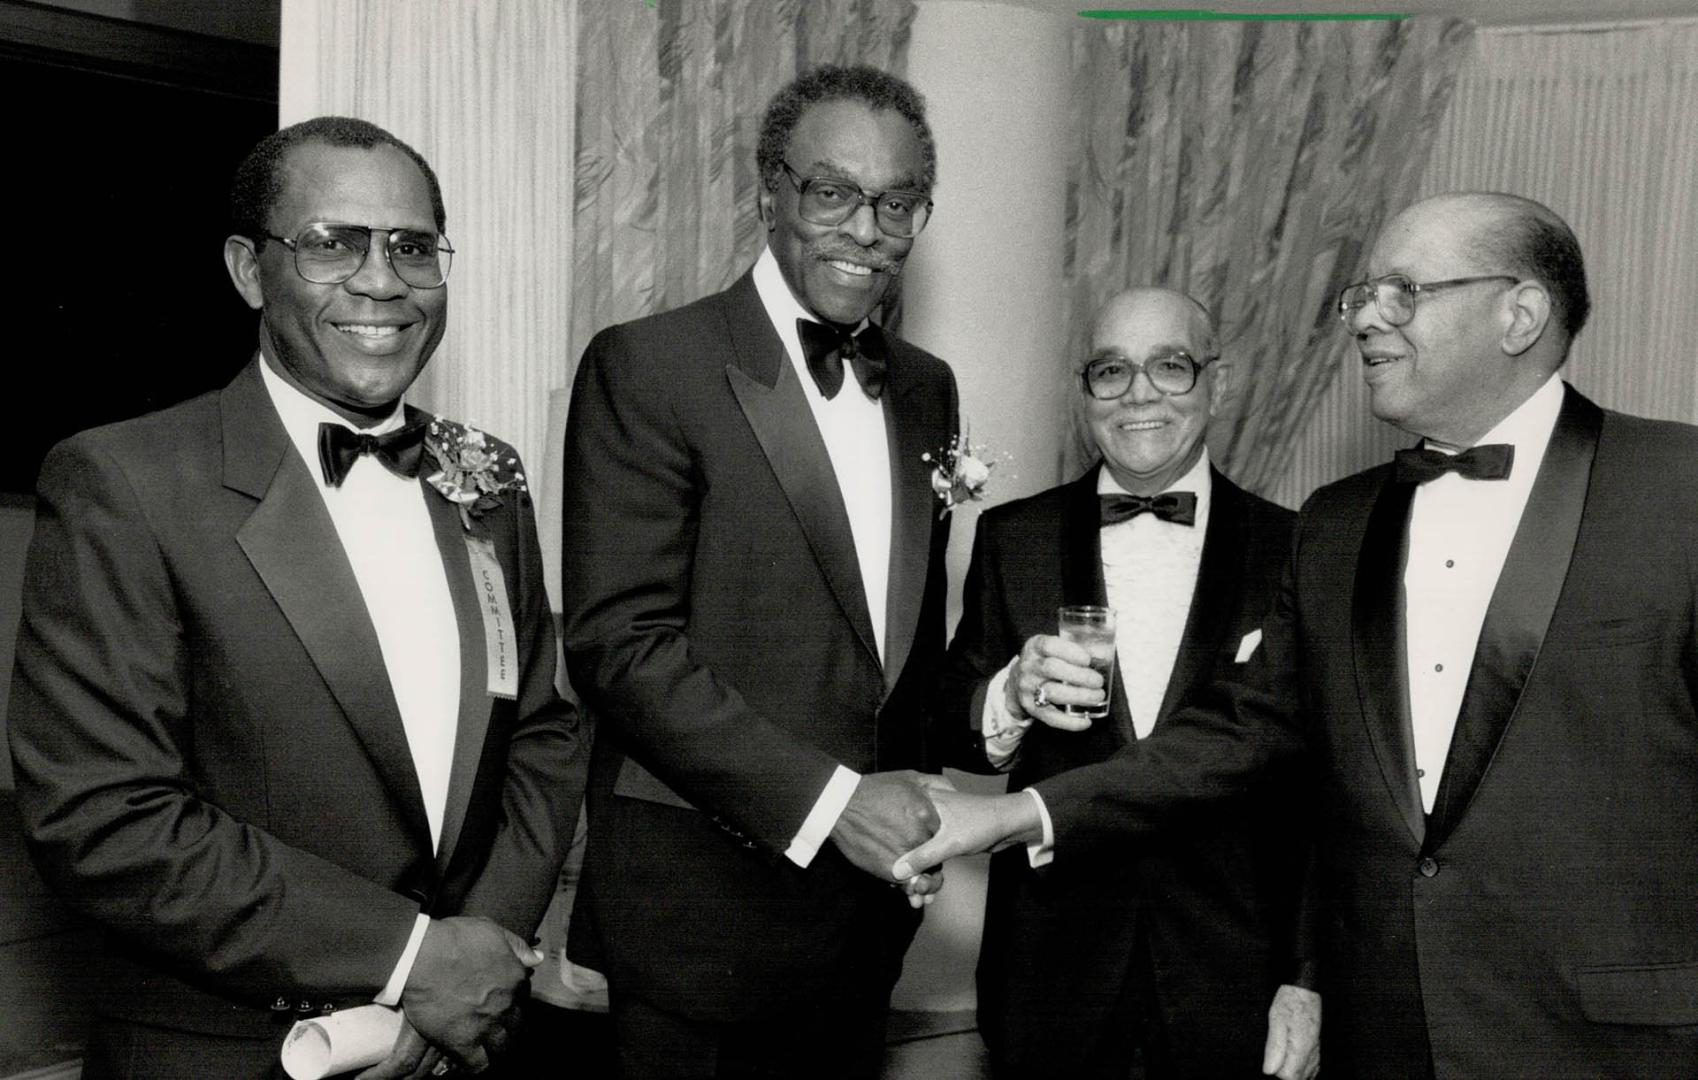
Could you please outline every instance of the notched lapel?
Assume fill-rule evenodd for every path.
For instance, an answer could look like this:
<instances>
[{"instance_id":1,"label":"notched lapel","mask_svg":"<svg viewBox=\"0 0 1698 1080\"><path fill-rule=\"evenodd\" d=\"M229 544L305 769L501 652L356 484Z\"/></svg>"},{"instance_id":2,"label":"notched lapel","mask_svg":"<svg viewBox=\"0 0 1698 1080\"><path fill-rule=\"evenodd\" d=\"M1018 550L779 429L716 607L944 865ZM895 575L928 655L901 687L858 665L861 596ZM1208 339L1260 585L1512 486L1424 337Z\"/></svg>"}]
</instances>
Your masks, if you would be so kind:
<instances>
[{"instance_id":1,"label":"notched lapel","mask_svg":"<svg viewBox=\"0 0 1698 1080\"><path fill-rule=\"evenodd\" d=\"M237 532L236 540L289 623L362 742L424 850L430 847L429 825L401 719L386 677L372 677L385 671L379 645L350 563L306 464L289 451L288 440L257 371L251 364L225 391L222 400L226 485L260 499L252 514Z\"/></svg>"},{"instance_id":2,"label":"notched lapel","mask_svg":"<svg viewBox=\"0 0 1698 1080\"><path fill-rule=\"evenodd\" d=\"M1100 464L1068 487L1063 504L1060 545L1062 604L1107 606L1107 597L1102 558L1099 499L1097 489ZM1064 743L1077 745L1082 754L1076 762L1080 764L1103 760L1122 746L1137 741L1123 677L1117 666L1116 677L1111 689L1109 722L1096 722L1084 732L1060 737ZM1042 631L1054 634L1058 613L1050 611Z\"/></svg>"},{"instance_id":3,"label":"notched lapel","mask_svg":"<svg viewBox=\"0 0 1698 1080\"><path fill-rule=\"evenodd\" d=\"M1210 512L1198 573L1179 649L1158 714L1158 726L1205 674L1212 671L1212 657L1218 652L1237 606L1242 577L1239 569L1247 542L1243 495L1211 467Z\"/></svg>"},{"instance_id":4,"label":"notched lapel","mask_svg":"<svg viewBox=\"0 0 1698 1080\"><path fill-rule=\"evenodd\" d=\"M887 592L884 678L887 692L895 687L914 642L924 598L937 503L930 484L931 465L920 456L941 448L943 438L933 433L950 431L950 419L928 425L928 402L916 391L920 384L887 343L890 366L884 402L892 488L892 522L890 568Z\"/></svg>"},{"instance_id":5,"label":"notched lapel","mask_svg":"<svg viewBox=\"0 0 1698 1080\"><path fill-rule=\"evenodd\" d=\"M488 675L484 624L471 571L459 509L422 480L437 547L443 561L458 630L461 668L460 697L454 748L437 859L438 871L446 874L467 811L486 740L494 700L487 691ZM504 573L513 574L513 567L503 566ZM515 611L517 598L509 597Z\"/></svg>"},{"instance_id":6,"label":"notched lapel","mask_svg":"<svg viewBox=\"0 0 1698 1080\"><path fill-rule=\"evenodd\" d=\"M1583 514L1602 418L1600 409L1566 387L1564 404L1487 609L1429 824L1428 848L1436 848L1450 834L1472 800L1509 725L1539 653L1568 572Z\"/></svg>"},{"instance_id":7,"label":"notched lapel","mask_svg":"<svg viewBox=\"0 0 1698 1080\"><path fill-rule=\"evenodd\" d=\"M815 424L800 383L787 363L776 369L776 385L767 385L736 364L726 367L728 381L843 612L876 664L879 658L847 513L827 450Z\"/></svg>"},{"instance_id":8,"label":"notched lapel","mask_svg":"<svg viewBox=\"0 0 1698 1080\"><path fill-rule=\"evenodd\" d=\"M1407 550L1407 522L1415 486L1393 482L1387 468L1383 486L1367 521L1357 562L1352 604L1352 637L1355 669L1361 710L1387 786L1417 845L1424 839L1426 826L1416 769L1407 686L1403 628L1405 624L1402 579Z\"/></svg>"}]
</instances>

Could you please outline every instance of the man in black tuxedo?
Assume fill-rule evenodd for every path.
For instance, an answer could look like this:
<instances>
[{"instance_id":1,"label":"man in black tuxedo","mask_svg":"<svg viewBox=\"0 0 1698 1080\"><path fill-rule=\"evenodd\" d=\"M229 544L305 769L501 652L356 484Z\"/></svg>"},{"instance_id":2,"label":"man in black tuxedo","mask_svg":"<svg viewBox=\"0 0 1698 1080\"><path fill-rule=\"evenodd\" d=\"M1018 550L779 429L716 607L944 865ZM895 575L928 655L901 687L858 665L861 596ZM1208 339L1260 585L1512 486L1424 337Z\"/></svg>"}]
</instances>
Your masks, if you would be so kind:
<instances>
[{"instance_id":1,"label":"man in black tuxedo","mask_svg":"<svg viewBox=\"0 0 1698 1080\"><path fill-rule=\"evenodd\" d=\"M1260 623L1288 553L1293 514L1242 490L1212 468L1204 441L1227 379L1211 314L1183 293L1146 287L1115 295L1096 316L1076 400L1102 462L1072 482L982 514L964 590L964 613L945 666L943 714L984 737L977 764L1007 769L1014 789L1105 758L1155 731L1192 689L1246 661L1260 642ZM1265 1053L1290 1078L1309 1074L1319 1034L1319 1004L1297 923L1297 896L1306 849L1295 784L1270 780L1254 794L1162 835L1148 851L1126 844L1052 862L1047 853L1009 847L993 859L978 980L980 1024L997 1077L1124 1078L1137 1059L1149 1078L1259 1076ZM1104 690L1082 646L1056 636L1057 607L1063 604L1107 605L1117 611L1117 676L1108 690L1109 715L1093 722L1057 707L1101 704Z\"/></svg>"},{"instance_id":2,"label":"man in black tuxedo","mask_svg":"<svg viewBox=\"0 0 1698 1080\"><path fill-rule=\"evenodd\" d=\"M42 470L9 717L18 800L31 853L57 894L98 923L106 938L85 1078L280 1078L279 1050L293 1020L375 1000L401 1006L406 1023L389 1059L362 1076L399 1077L459 1065L478 1072L507 1039L514 995L540 958L527 943L545 909L574 824L576 716L554 691L554 637L523 470L507 445L400 403L443 335L450 253L438 181L418 152L368 122L325 116L263 139L237 172L225 262L239 294L260 313L259 352L226 388L152 415L81 433L52 450Z\"/></svg>"},{"instance_id":3,"label":"man in black tuxedo","mask_svg":"<svg viewBox=\"0 0 1698 1080\"><path fill-rule=\"evenodd\" d=\"M945 364L867 321L892 290L930 210L936 160L919 96L904 82L869 68L819 68L776 95L763 120L758 154L760 215L768 230L768 250L728 290L667 313L606 329L589 344L577 374L566 434L564 511L565 647L573 683L600 724L591 766L589 847L569 947L573 959L606 972L622 1065L628 1076L877 1076L888 998L919 917L888 873L895 856L931 834L936 814L908 771L924 764L928 694L944 645L946 519L938 514L925 455L946 446L956 429L955 381ZM936 881L915 879L915 900Z\"/></svg>"},{"instance_id":4,"label":"man in black tuxedo","mask_svg":"<svg viewBox=\"0 0 1698 1080\"><path fill-rule=\"evenodd\" d=\"M1357 344L1374 413L1425 440L1394 462L1320 489L1301 512L1292 563L1265 627L1264 656L1243 679L1221 685L1132 752L1037 783L1033 796L984 803L941 795L947 835L915 859L988 842L1001 833L1040 837L1039 798L1052 818L1057 857L1153 832L1182 806L1239 790L1272 761L1305 753L1320 775L1321 978L1328 1005L1322 1052L1327 1076L1390 1078L1554 1077L1698 1076L1698 654L1698 430L1601 410L1556 377L1589 311L1581 249L1566 224L1545 206L1509 195L1473 193L1430 198L1393 219L1371 250L1368 280L1342 290L1339 311Z\"/></svg>"}]
</instances>

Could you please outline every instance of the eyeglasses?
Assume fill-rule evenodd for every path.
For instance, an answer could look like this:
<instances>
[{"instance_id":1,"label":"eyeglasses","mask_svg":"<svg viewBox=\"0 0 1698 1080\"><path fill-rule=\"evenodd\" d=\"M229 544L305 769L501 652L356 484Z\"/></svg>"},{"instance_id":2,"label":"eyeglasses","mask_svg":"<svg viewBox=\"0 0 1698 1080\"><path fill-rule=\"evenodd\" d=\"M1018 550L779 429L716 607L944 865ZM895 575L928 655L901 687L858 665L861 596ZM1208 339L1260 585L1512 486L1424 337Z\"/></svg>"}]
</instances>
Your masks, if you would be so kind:
<instances>
[{"instance_id":1,"label":"eyeglasses","mask_svg":"<svg viewBox=\"0 0 1698 1080\"><path fill-rule=\"evenodd\" d=\"M1337 301L1339 317L1346 327L1350 329L1354 316L1372 300L1385 322L1394 327L1405 325L1413 319L1416 311L1415 294L1488 281L1520 281L1519 277L1501 274L1473 276L1422 283L1414 282L1404 275L1392 274L1346 286L1340 293Z\"/></svg>"},{"instance_id":2,"label":"eyeglasses","mask_svg":"<svg viewBox=\"0 0 1698 1080\"><path fill-rule=\"evenodd\" d=\"M934 203L923 193L896 190L870 193L843 179L820 176L803 177L786 162L780 161L781 166L799 194L799 214L805 220L816 225L833 226L846 222L863 205L872 205L879 230L892 237L909 238L918 234L927 222Z\"/></svg>"},{"instance_id":3,"label":"eyeglasses","mask_svg":"<svg viewBox=\"0 0 1698 1080\"><path fill-rule=\"evenodd\" d=\"M1139 373L1145 374L1154 388L1164 396L1179 396L1190 392L1196 384L1201 368L1219 358L1214 356L1197 360L1181 350L1170 353L1154 356L1142 361L1134 361L1118 357L1101 357L1091 360L1080 374L1082 388L1092 397L1103 400L1117 399L1128 391Z\"/></svg>"},{"instance_id":4,"label":"eyeglasses","mask_svg":"<svg viewBox=\"0 0 1698 1080\"><path fill-rule=\"evenodd\" d=\"M433 289L445 284L454 252L445 238L434 233L408 229L329 223L308 224L294 239L264 234L293 250L296 270L303 279L314 284L340 284L354 277L364 265L375 239L382 237L384 251L390 266L400 280L414 288Z\"/></svg>"}]
</instances>

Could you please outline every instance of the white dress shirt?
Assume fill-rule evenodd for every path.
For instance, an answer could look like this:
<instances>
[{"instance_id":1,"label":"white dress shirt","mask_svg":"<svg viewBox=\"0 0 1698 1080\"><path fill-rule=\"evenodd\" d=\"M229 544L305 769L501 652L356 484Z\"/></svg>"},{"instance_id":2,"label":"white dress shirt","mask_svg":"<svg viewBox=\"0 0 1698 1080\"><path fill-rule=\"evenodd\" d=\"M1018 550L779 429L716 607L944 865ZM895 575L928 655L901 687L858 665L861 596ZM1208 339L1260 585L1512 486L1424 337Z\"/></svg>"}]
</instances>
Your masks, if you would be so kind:
<instances>
[{"instance_id":1,"label":"white dress shirt","mask_svg":"<svg viewBox=\"0 0 1698 1080\"><path fill-rule=\"evenodd\" d=\"M385 671L399 711L422 794L433 845L439 845L457 728L461 678L459 630L422 484L397 476L367 454L358 458L340 488L325 484L318 456L318 427L323 421L353 428L346 420L286 382L263 360L259 370L287 433L318 488L358 584L382 653ZM395 1005L430 918L421 912L400 962L378 1001ZM399 404L394 414L365 432L377 435L400 429L405 419Z\"/></svg>"},{"instance_id":2,"label":"white dress shirt","mask_svg":"<svg viewBox=\"0 0 1698 1080\"><path fill-rule=\"evenodd\" d=\"M891 540L893 494L883 401L866 397L852 371L846 371L843 386L834 398L827 400L816 385L806 363L796 319L816 320L790 292L771 249L764 249L753 269L753 283L790 361L826 447L847 513L880 660L884 657ZM785 854L799 866L808 867L852 796L860 775L840 764Z\"/></svg>"},{"instance_id":3,"label":"white dress shirt","mask_svg":"<svg viewBox=\"0 0 1698 1080\"><path fill-rule=\"evenodd\" d=\"M1108 604L1116 613L1116 678L1122 680L1137 739L1146 737L1154 727L1178 655L1196 587L1212 500L1212 479L1207 449L1189 471L1166 490L1196 494L1196 518L1192 526L1178 525L1147 513L1101 528L1099 539ZM1012 674L1013 660L989 682L981 722L988 761L999 768L1009 767L1030 719L1014 716L1006 705L1006 681ZM1034 868L1052 859L1053 827L1040 792L1027 788L1038 807L1044 839L1029 846L1029 857ZM1129 494L1105 466L1099 472L1097 494Z\"/></svg>"},{"instance_id":4,"label":"white dress shirt","mask_svg":"<svg viewBox=\"0 0 1698 1080\"><path fill-rule=\"evenodd\" d=\"M1475 480L1448 473L1420 485L1414 494L1408 531L1408 550L1403 579L1406 602L1406 657L1415 760L1425 810L1432 811L1488 606L1557 421L1563 397L1562 383L1554 374L1532 396L1479 440L1479 444L1508 443L1515 448L1509 477L1499 480Z\"/></svg>"}]
</instances>

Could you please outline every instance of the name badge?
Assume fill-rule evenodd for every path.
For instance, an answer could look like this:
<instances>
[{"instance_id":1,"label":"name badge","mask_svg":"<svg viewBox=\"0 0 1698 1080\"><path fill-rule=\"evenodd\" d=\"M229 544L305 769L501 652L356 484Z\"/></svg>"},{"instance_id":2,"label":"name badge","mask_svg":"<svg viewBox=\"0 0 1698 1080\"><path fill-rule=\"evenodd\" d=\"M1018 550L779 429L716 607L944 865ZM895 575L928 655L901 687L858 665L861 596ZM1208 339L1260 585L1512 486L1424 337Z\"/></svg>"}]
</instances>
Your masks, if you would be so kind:
<instances>
[{"instance_id":1,"label":"name badge","mask_svg":"<svg viewBox=\"0 0 1698 1080\"><path fill-rule=\"evenodd\" d=\"M502 569L490 538L466 535L467 546L478 605L484 625L489 693L493 696L510 700L516 699L518 690L518 669L517 640Z\"/></svg>"}]
</instances>

